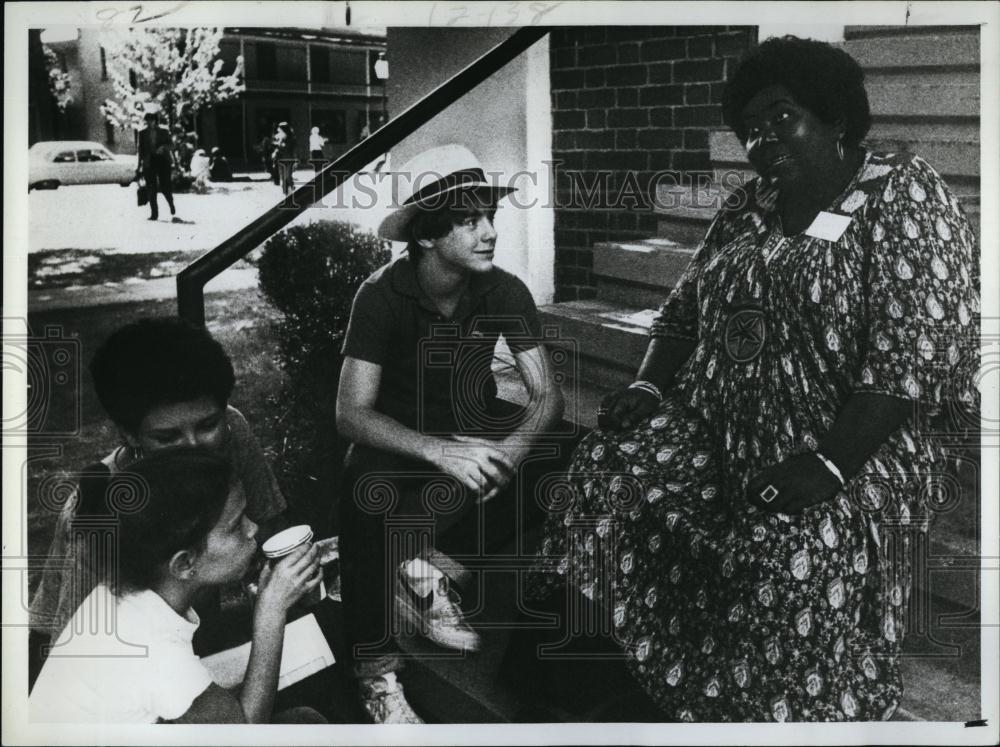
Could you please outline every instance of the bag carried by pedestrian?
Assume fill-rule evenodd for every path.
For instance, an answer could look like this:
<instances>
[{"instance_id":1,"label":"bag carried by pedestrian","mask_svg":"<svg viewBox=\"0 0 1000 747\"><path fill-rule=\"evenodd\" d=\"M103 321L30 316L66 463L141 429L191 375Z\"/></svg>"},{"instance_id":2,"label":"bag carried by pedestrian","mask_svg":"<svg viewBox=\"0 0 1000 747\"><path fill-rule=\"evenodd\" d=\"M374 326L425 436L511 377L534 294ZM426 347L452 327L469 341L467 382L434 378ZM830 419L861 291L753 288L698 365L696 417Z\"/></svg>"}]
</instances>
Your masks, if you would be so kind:
<instances>
[{"instance_id":1,"label":"bag carried by pedestrian","mask_svg":"<svg viewBox=\"0 0 1000 747\"><path fill-rule=\"evenodd\" d=\"M149 201L148 189L144 180L140 180L137 184L137 205L140 207L146 205Z\"/></svg>"}]
</instances>

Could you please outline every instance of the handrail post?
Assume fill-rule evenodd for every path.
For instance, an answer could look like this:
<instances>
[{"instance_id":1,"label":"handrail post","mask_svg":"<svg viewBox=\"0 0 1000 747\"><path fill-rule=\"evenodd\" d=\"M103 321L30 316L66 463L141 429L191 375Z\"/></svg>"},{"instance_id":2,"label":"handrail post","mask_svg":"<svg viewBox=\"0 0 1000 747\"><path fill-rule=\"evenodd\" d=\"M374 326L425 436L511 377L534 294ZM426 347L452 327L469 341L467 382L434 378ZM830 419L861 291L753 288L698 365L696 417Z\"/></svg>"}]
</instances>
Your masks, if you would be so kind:
<instances>
[{"instance_id":1,"label":"handrail post","mask_svg":"<svg viewBox=\"0 0 1000 747\"><path fill-rule=\"evenodd\" d=\"M315 175L313 179L286 196L284 200L186 267L177 275L178 313L180 317L198 325L205 325L204 288L206 283L265 241L320 199L336 189L379 155L386 152L515 58L549 32L549 27L535 26L520 28L509 37L387 123L368 138L356 145Z\"/></svg>"}]
</instances>

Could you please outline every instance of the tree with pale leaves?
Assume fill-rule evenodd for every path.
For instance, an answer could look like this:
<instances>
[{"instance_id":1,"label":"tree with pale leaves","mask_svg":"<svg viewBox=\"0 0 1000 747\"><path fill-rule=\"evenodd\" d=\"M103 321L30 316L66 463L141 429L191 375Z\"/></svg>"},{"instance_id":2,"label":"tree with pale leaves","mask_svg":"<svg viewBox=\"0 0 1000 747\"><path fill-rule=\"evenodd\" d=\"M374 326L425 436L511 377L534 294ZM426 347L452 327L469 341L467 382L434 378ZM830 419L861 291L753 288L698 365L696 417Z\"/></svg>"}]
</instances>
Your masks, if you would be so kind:
<instances>
[{"instance_id":1,"label":"tree with pale leaves","mask_svg":"<svg viewBox=\"0 0 1000 747\"><path fill-rule=\"evenodd\" d=\"M73 102L71 78L64 70L57 54L47 45L42 46L45 58L50 90L60 113L65 113L67 106Z\"/></svg>"},{"instance_id":2,"label":"tree with pale leaves","mask_svg":"<svg viewBox=\"0 0 1000 747\"><path fill-rule=\"evenodd\" d=\"M110 123L123 130L137 130L143 126L144 108L147 103L156 102L162 107L161 123L169 128L174 137L175 150L183 146L185 133L194 131L198 113L245 91L242 56L236 58L235 70L227 74L222 73L224 62L220 56L221 28L168 28L134 27L104 33L101 40L107 54L107 72L114 91L114 98L106 100L101 110ZM175 164L187 163L179 149L176 153Z\"/></svg>"}]
</instances>

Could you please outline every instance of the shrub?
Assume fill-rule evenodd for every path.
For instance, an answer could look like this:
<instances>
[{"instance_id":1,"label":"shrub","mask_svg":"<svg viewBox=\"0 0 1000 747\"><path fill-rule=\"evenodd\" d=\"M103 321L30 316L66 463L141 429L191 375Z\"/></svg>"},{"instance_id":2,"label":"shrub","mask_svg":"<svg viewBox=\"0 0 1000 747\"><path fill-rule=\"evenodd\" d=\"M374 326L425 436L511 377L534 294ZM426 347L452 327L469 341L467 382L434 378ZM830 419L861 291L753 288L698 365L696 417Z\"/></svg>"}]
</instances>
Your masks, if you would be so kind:
<instances>
[{"instance_id":1,"label":"shrub","mask_svg":"<svg viewBox=\"0 0 1000 747\"><path fill-rule=\"evenodd\" d=\"M391 258L387 242L349 223L320 221L284 230L267 241L257 262L261 291L283 315L278 332L281 364L288 374L289 390L282 398L285 404L279 430L286 434L275 467L290 501L309 513L300 518L320 524L330 516L332 496L336 495L345 445L335 432L335 400L341 363L340 350L347 327L353 298L362 281Z\"/></svg>"},{"instance_id":2,"label":"shrub","mask_svg":"<svg viewBox=\"0 0 1000 747\"><path fill-rule=\"evenodd\" d=\"M374 271L389 261L391 255L386 241L351 224L332 221L320 221L306 225L293 227L276 235L266 242L258 264L260 284L265 295L284 316L281 345L285 364L292 375L313 357L332 347L338 350L345 334L353 299L362 282Z\"/></svg>"}]
</instances>

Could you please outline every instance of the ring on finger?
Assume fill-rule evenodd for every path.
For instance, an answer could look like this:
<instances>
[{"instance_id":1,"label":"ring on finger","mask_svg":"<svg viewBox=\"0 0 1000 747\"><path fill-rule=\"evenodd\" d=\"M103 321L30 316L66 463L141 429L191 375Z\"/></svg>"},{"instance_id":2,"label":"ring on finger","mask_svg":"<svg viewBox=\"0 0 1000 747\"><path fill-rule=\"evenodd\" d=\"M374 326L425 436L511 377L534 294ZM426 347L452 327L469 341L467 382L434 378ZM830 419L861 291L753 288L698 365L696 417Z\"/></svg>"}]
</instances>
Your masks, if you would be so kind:
<instances>
[{"instance_id":1,"label":"ring on finger","mask_svg":"<svg viewBox=\"0 0 1000 747\"><path fill-rule=\"evenodd\" d=\"M778 496L779 492L772 484L768 484L759 494L764 503L769 504Z\"/></svg>"}]
</instances>

